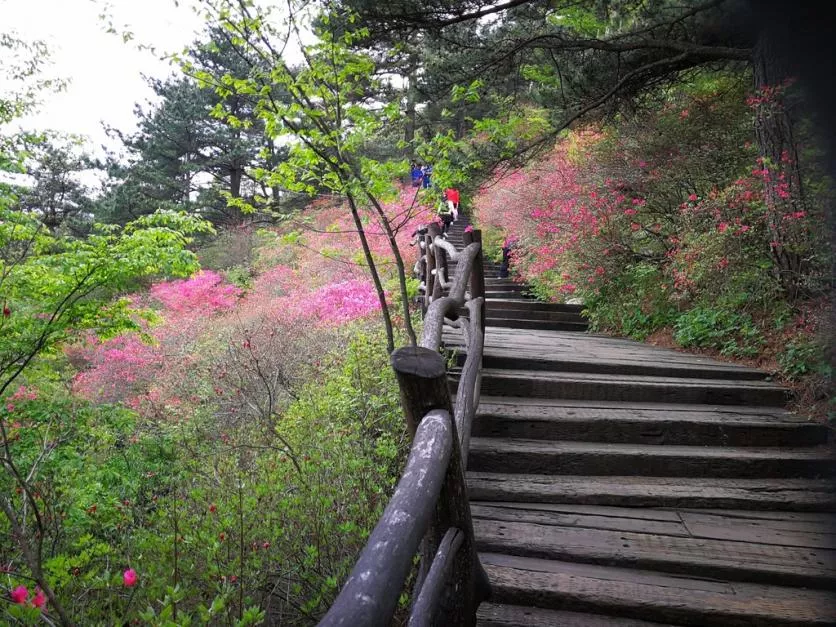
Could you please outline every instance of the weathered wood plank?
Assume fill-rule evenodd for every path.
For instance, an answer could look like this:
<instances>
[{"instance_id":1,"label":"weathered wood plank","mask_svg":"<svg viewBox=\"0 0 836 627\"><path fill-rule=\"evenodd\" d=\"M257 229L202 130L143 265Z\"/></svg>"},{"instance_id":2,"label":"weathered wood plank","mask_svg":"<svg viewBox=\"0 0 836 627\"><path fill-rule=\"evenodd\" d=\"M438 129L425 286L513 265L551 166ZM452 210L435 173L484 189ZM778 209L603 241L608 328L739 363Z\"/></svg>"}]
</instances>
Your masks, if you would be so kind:
<instances>
[{"instance_id":1,"label":"weathered wood plank","mask_svg":"<svg viewBox=\"0 0 836 627\"><path fill-rule=\"evenodd\" d=\"M493 584L495 603L527 604L544 608L605 614L684 625L696 625L710 627L804 627L836 624L836 603L831 592L743 583L731 584L624 569L482 553L482 558Z\"/></svg>"},{"instance_id":2,"label":"weathered wood plank","mask_svg":"<svg viewBox=\"0 0 836 627\"><path fill-rule=\"evenodd\" d=\"M538 411L524 412L519 408L510 409L506 406L483 404L480 408L474 427L474 435L480 437L609 442L613 443L697 445L717 445L751 447L813 446L825 443L828 437L826 425L793 421L744 419L739 416L725 421L722 415L687 413L620 410L552 411L545 407Z\"/></svg>"},{"instance_id":3,"label":"weathered wood plank","mask_svg":"<svg viewBox=\"0 0 836 627\"><path fill-rule=\"evenodd\" d=\"M743 447L700 447L671 445L657 446L653 445L484 438L475 437L471 439L470 468L475 471L495 471L537 474L596 475L644 475L662 477L695 477L785 478L830 476L836 469L830 449L825 447L785 448Z\"/></svg>"},{"instance_id":4,"label":"weathered wood plank","mask_svg":"<svg viewBox=\"0 0 836 627\"><path fill-rule=\"evenodd\" d=\"M576 562L635 568L696 576L825 589L836 588L836 551L764 544L752 541L738 542L634 531L585 528L479 518L474 521L479 551Z\"/></svg>"},{"instance_id":5,"label":"weathered wood plank","mask_svg":"<svg viewBox=\"0 0 836 627\"><path fill-rule=\"evenodd\" d=\"M730 381L723 379L700 379L630 375L601 375L593 373L567 373L520 370L501 370L483 369L482 393L486 395L517 396L601 400L659 402L707 403L729 405L783 406L789 396L789 390L769 382L759 381Z\"/></svg>"},{"instance_id":6,"label":"weathered wood plank","mask_svg":"<svg viewBox=\"0 0 836 627\"><path fill-rule=\"evenodd\" d=\"M685 537L689 537L689 529L680 521L653 521L645 519L625 518L576 514L570 513L529 510L522 508L508 508L471 504L471 510L474 518L497 521L534 523L540 525L548 525L589 529L599 529L638 532Z\"/></svg>"},{"instance_id":7,"label":"weathered wood plank","mask_svg":"<svg viewBox=\"0 0 836 627\"><path fill-rule=\"evenodd\" d=\"M681 522L680 516L677 510L619 507L588 505L578 505L566 503L543 503L521 502L487 501L477 501L471 500L471 505L498 508L507 508L521 510L542 511L569 514L577 514L589 516L622 519L626 518L643 521Z\"/></svg>"},{"instance_id":8,"label":"weathered wood plank","mask_svg":"<svg viewBox=\"0 0 836 627\"><path fill-rule=\"evenodd\" d=\"M635 507L722 508L757 510L806 511L836 511L836 489L830 479L753 479L610 476L591 477L566 475L557 477L544 475L468 472L469 493L474 500L485 500Z\"/></svg>"},{"instance_id":9,"label":"weathered wood plank","mask_svg":"<svg viewBox=\"0 0 836 627\"><path fill-rule=\"evenodd\" d=\"M787 546L829 549L836 549L836 533L834 529L835 517L824 523L744 519L728 516L695 512L680 512L680 516L689 533L694 537L754 542ZM813 557L813 551L807 557Z\"/></svg>"},{"instance_id":10,"label":"weathered wood plank","mask_svg":"<svg viewBox=\"0 0 836 627\"><path fill-rule=\"evenodd\" d=\"M511 502L470 501L475 517L536 523L654 533L712 539L746 541L789 546L836 549L836 517L832 514L793 512L770 512L727 510L668 510L562 504ZM530 514L543 514L544 518L536 519ZM508 514L497 514L503 511Z\"/></svg>"},{"instance_id":11,"label":"weathered wood plank","mask_svg":"<svg viewBox=\"0 0 836 627\"><path fill-rule=\"evenodd\" d=\"M533 418L559 416L590 418L616 416L632 417L638 419L656 420L674 415L682 415L691 420L699 420L720 422L747 421L805 424L809 422L806 417L791 413L780 407L737 406L677 403L654 403L569 399L545 399L521 397L483 396L479 413L497 412L506 415L529 416Z\"/></svg>"},{"instance_id":12,"label":"weathered wood plank","mask_svg":"<svg viewBox=\"0 0 836 627\"><path fill-rule=\"evenodd\" d=\"M672 627L634 619L589 614L511 605L502 605L490 603L484 603L480 606L477 616L477 627L632 627Z\"/></svg>"}]
</instances>

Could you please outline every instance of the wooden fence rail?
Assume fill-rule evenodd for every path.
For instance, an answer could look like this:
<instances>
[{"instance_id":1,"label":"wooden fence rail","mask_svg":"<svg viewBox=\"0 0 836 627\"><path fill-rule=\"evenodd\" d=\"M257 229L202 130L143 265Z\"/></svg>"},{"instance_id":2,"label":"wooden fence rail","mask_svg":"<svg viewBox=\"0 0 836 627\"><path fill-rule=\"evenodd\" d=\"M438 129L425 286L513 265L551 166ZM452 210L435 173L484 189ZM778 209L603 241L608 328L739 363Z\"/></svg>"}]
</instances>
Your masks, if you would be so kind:
<instances>
[{"instance_id":1,"label":"wooden fence rail","mask_svg":"<svg viewBox=\"0 0 836 627\"><path fill-rule=\"evenodd\" d=\"M394 494L341 591L320 626L389 626L419 546L421 557L409 623L410 627L438 625L474 625L477 605L489 595L489 584L477 556L464 474L472 424L479 401L480 375L484 341L484 277L480 231L465 232L465 248L460 252L442 237L436 225L429 225L419 265L425 273L424 326L419 345L400 348L390 356L400 387L402 408L413 439L410 454ZM460 328L468 354L460 375L455 408L449 390L445 360L440 351L444 324ZM448 259L458 261L455 276L448 280Z\"/></svg>"}]
</instances>

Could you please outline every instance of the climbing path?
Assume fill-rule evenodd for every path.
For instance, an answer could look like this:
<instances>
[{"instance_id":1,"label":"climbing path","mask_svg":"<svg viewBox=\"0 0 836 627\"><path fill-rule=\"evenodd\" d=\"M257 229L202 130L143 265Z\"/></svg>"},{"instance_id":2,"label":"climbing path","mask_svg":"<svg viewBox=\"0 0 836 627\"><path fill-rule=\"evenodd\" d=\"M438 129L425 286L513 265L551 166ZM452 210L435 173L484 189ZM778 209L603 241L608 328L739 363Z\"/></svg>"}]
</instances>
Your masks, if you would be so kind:
<instances>
[{"instance_id":1,"label":"climbing path","mask_svg":"<svg viewBox=\"0 0 836 627\"><path fill-rule=\"evenodd\" d=\"M539 303L525 293L525 286L498 277L499 266L486 265L487 327L479 412L473 426L467 477L478 550L492 585L493 597L479 608L479 626L534 626L769 625L836 625L836 492L833 485L834 464L826 427L784 410L789 391L771 381L761 371L611 337L588 334L578 306ZM452 226L448 239L461 249L466 217ZM448 348L463 345L453 328L444 334Z\"/></svg>"}]
</instances>

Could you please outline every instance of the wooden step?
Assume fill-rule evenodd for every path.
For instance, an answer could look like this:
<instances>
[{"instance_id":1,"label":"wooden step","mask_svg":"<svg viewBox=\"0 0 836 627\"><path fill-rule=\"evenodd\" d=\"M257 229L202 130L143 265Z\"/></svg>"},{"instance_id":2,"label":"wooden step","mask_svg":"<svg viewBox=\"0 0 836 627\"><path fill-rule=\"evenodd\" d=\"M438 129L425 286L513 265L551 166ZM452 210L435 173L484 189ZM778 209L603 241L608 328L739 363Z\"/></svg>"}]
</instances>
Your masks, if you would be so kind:
<instances>
[{"instance_id":1,"label":"wooden step","mask_svg":"<svg viewBox=\"0 0 836 627\"><path fill-rule=\"evenodd\" d=\"M539 311L554 311L571 312L579 314L583 311L583 306L579 305L572 305L560 303L549 303L531 299L521 299L509 298L505 299L497 298L491 298L490 308L494 309L500 308L505 309L514 309L528 311L534 310Z\"/></svg>"},{"instance_id":2,"label":"wooden step","mask_svg":"<svg viewBox=\"0 0 836 627\"><path fill-rule=\"evenodd\" d=\"M812 446L827 443L828 430L825 425L809 421L778 408L631 403L483 396L473 424L473 435L480 437L646 444L705 445L743 447ZM487 356L487 365L493 365Z\"/></svg>"},{"instance_id":3,"label":"wooden step","mask_svg":"<svg viewBox=\"0 0 836 627\"><path fill-rule=\"evenodd\" d=\"M487 299L515 299L524 302L534 297L523 291L512 289L486 287L485 294Z\"/></svg>"},{"instance_id":4,"label":"wooden step","mask_svg":"<svg viewBox=\"0 0 836 627\"><path fill-rule=\"evenodd\" d=\"M734 405L781 406L788 400L790 393L789 389L764 381L688 378L633 375L614 375L587 373L569 373L483 368L481 390L483 395L592 400Z\"/></svg>"},{"instance_id":5,"label":"wooden step","mask_svg":"<svg viewBox=\"0 0 836 627\"><path fill-rule=\"evenodd\" d=\"M553 353L520 347L503 349L488 346L485 351L483 363L485 368L516 370L539 370L565 372L583 372L605 374L616 374L707 379L765 380L769 377L765 372L736 366L719 364L663 361L644 361L635 359L611 357L605 358L569 350ZM456 344L451 335L449 343ZM573 314L556 314L570 316ZM491 318L496 314L492 311Z\"/></svg>"},{"instance_id":6,"label":"wooden step","mask_svg":"<svg viewBox=\"0 0 836 627\"><path fill-rule=\"evenodd\" d=\"M836 552L831 533L801 534L791 540L798 544L808 543L816 546L788 546L749 539L743 541L689 536L686 527L669 523L670 530L658 528L662 523L651 526L632 518L624 520L621 529L603 529L578 525L564 525L561 516L551 517L549 512L529 512L498 507L474 506L473 511L478 550L495 553L639 569L701 577L823 589L836 589ZM610 525L616 525L619 519L609 519Z\"/></svg>"},{"instance_id":7,"label":"wooden step","mask_svg":"<svg viewBox=\"0 0 836 627\"><path fill-rule=\"evenodd\" d=\"M555 321L532 319L494 317L490 309L489 308L485 323L487 327L508 327L522 329L569 331L583 332L587 330L588 326L587 320L579 319L572 321Z\"/></svg>"},{"instance_id":8,"label":"wooden step","mask_svg":"<svg viewBox=\"0 0 836 627\"><path fill-rule=\"evenodd\" d=\"M624 618L545 609L533 607L524 607L512 605L504 605L484 602L480 605L477 614L477 627L629 627L671 627L656 623L650 623L646 621Z\"/></svg>"},{"instance_id":9,"label":"wooden step","mask_svg":"<svg viewBox=\"0 0 836 627\"><path fill-rule=\"evenodd\" d=\"M836 512L836 489L831 478L819 479L732 478L617 476L586 476L518 474L468 471L467 476L468 489L471 500L540 503L547 504L562 503L580 505L652 508L685 507L689 508L791 511L807 512L814 511Z\"/></svg>"},{"instance_id":10,"label":"wooden step","mask_svg":"<svg viewBox=\"0 0 836 627\"><path fill-rule=\"evenodd\" d=\"M663 509L544 503L481 501L471 500L471 507L475 517L604 530L651 533L659 535L763 543L772 545L816 548L836 550L836 531L833 514L820 512L792 512L726 509L722 510L677 508Z\"/></svg>"},{"instance_id":11,"label":"wooden step","mask_svg":"<svg viewBox=\"0 0 836 627\"><path fill-rule=\"evenodd\" d=\"M781 448L623 444L617 443L550 441L526 439L506 439L473 437L470 444L469 468L475 471L567 475L635 475L659 477L692 477L787 478L832 476L835 468L832 451L827 447Z\"/></svg>"},{"instance_id":12,"label":"wooden step","mask_svg":"<svg viewBox=\"0 0 836 627\"><path fill-rule=\"evenodd\" d=\"M569 312L557 310L555 311L532 309L492 308L487 311L491 318L509 318L507 319L521 318L529 320L537 320L561 322L582 322L586 323L586 319L576 312L573 311Z\"/></svg>"},{"instance_id":13,"label":"wooden step","mask_svg":"<svg viewBox=\"0 0 836 627\"><path fill-rule=\"evenodd\" d=\"M832 592L752 583L733 583L638 570L480 552L480 559L490 579L492 588L492 602L525 605L558 610L620 616L658 622L713 627L789 626L830 625L836 623L836 601Z\"/></svg>"}]
</instances>

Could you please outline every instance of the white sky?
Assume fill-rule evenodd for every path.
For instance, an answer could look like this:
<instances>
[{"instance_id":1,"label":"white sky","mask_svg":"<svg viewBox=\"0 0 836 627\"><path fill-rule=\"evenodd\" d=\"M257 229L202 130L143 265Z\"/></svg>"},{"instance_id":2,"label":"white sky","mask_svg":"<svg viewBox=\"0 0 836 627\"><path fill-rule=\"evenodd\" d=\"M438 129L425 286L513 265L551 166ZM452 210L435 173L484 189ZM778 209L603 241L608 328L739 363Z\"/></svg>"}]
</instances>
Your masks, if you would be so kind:
<instances>
[{"instance_id":1,"label":"white sky","mask_svg":"<svg viewBox=\"0 0 836 627\"><path fill-rule=\"evenodd\" d=\"M25 128L36 130L50 129L89 137L91 149L98 154L101 143L116 148L102 130L102 121L125 132L135 129L134 104L152 99L153 94L141 74L163 78L175 70L148 51L139 49L138 43L155 46L158 53L178 51L194 40L202 22L185 1L176 6L174 0L112 0L110 7L101 0L0 0L0 31L13 32L24 40L44 40L50 48L52 65L45 74L70 80L65 92L43 94L38 113L21 121ZM100 17L103 12L109 13L117 32L131 31L136 38L126 44L119 35L106 33L107 25Z\"/></svg>"}]
</instances>

